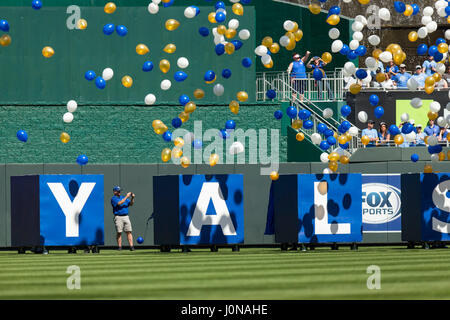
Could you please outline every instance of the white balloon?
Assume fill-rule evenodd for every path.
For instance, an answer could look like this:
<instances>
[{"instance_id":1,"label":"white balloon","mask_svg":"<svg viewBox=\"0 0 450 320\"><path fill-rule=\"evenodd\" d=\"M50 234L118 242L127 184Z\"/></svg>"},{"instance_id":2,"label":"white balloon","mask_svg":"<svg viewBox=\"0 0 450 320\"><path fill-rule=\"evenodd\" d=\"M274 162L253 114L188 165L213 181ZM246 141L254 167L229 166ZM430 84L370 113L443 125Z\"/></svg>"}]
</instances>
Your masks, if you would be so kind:
<instances>
[{"instance_id":1,"label":"white balloon","mask_svg":"<svg viewBox=\"0 0 450 320\"><path fill-rule=\"evenodd\" d=\"M391 61L392 61L393 57L391 52L387 51L382 52L379 56L379 58L382 62L387 63Z\"/></svg>"},{"instance_id":2,"label":"white balloon","mask_svg":"<svg viewBox=\"0 0 450 320\"><path fill-rule=\"evenodd\" d=\"M367 122L368 120L368 114L364 111L360 111L358 114L358 120L363 123Z\"/></svg>"},{"instance_id":3,"label":"white balloon","mask_svg":"<svg viewBox=\"0 0 450 320\"><path fill-rule=\"evenodd\" d=\"M359 131L358 128L353 126L354 127L350 127L350 129L348 131L350 135L354 137L358 135Z\"/></svg>"},{"instance_id":4,"label":"white balloon","mask_svg":"<svg viewBox=\"0 0 450 320\"><path fill-rule=\"evenodd\" d=\"M352 50L356 50L359 46L359 41L355 40L351 40L349 44L350 49Z\"/></svg>"},{"instance_id":5,"label":"white balloon","mask_svg":"<svg viewBox=\"0 0 450 320\"><path fill-rule=\"evenodd\" d=\"M363 37L363 33L359 31L355 32L354 32L353 36L353 40L360 41L362 41L364 36Z\"/></svg>"},{"instance_id":6,"label":"white balloon","mask_svg":"<svg viewBox=\"0 0 450 320\"><path fill-rule=\"evenodd\" d=\"M446 119L442 116L441 116L436 119L436 123L441 127L445 127L446 123Z\"/></svg>"},{"instance_id":7,"label":"white balloon","mask_svg":"<svg viewBox=\"0 0 450 320\"><path fill-rule=\"evenodd\" d=\"M438 62L436 66L436 70L439 74L443 75L445 72L445 68L446 68L445 64L439 62L439 64Z\"/></svg>"},{"instance_id":8,"label":"white balloon","mask_svg":"<svg viewBox=\"0 0 450 320\"><path fill-rule=\"evenodd\" d=\"M449 113L446 117L447 126L448 124L450 127L450 115Z\"/></svg>"},{"instance_id":9,"label":"white balloon","mask_svg":"<svg viewBox=\"0 0 450 320\"><path fill-rule=\"evenodd\" d=\"M426 27L422 27L418 29L417 34L418 32L418 37L423 39L424 38L428 35L428 29Z\"/></svg>"},{"instance_id":10,"label":"white balloon","mask_svg":"<svg viewBox=\"0 0 450 320\"><path fill-rule=\"evenodd\" d=\"M223 85L222 85L219 83L217 84L213 87L213 91L216 96L222 96L224 93L224 89Z\"/></svg>"},{"instance_id":11,"label":"white balloon","mask_svg":"<svg viewBox=\"0 0 450 320\"><path fill-rule=\"evenodd\" d=\"M351 75L355 73L356 71L356 67L353 62L349 61L344 64L344 69L347 73Z\"/></svg>"},{"instance_id":12,"label":"white balloon","mask_svg":"<svg viewBox=\"0 0 450 320\"><path fill-rule=\"evenodd\" d=\"M430 16L424 16L421 18L421 22L424 26L428 24L428 23L432 21L432 17Z\"/></svg>"},{"instance_id":13,"label":"white balloon","mask_svg":"<svg viewBox=\"0 0 450 320\"><path fill-rule=\"evenodd\" d=\"M376 70L378 67L376 59L372 57L367 57L365 60L365 65L370 69L374 69ZM373 70L371 70L373 71L375 71Z\"/></svg>"},{"instance_id":14,"label":"white balloon","mask_svg":"<svg viewBox=\"0 0 450 320\"><path fill-rule=\"evenodd\" d=\"M359 21L360 22L365 26L366 26L368 22L365 16L361 15L357 15L355 18L355 21Z\"/></svg>"},{"instance_id":15,"label":"white balloon","mask_svg":"<svg viewBox=\"0 0 450 320\"><path fill-rule=\"evenodd\" d=\"M329 161L328 156L330 155L326 152L324 152L320 155L320 159L322 163L328 163Z\"/></svg>"},{"instance_id":16,"label":"white balloon","mask_svg":"<svg viewBox=\"0 0 450 320\"><path fill-rule=\"evenodd\" d=\"M255 54L259 55L257 56L262 56L267 54L268 50L268 48L267 47L263 45L259 45L255 50Z\"/></svg>"},{"instance_id":17,"label":"white balloon","mask_svg":"<svg viewBox=\"0 0 450 320\"><path fill-rule=\"evenodd\" d=\"M445 7L441 7L443 8L439 8L437 11L438 15L441 17L446 17L447 14L445 10Z\"/></svg>"},{"instance_id":18,"label":"white balloon","mask_svg":"<svg viewBox=\"0 0 450 320\"><path fill-rule=\"evenodd\" d=\"M290 41L289 37L285 36L282 36L279 41L280 45L284 47L288 46L290 42Z\"/></svg>"},{"instance_id":19,"label":"white balloon","mask_svg":"<svg viewBox=\"0 0 450 320\"><path fill-rule=\"evenodd\" d=\"M447 29L445 32L445 38L448 40L450 40L450 29Z\"/></svg>"},{"instance_id":20,"label":"white balloon","mask_svg":"<svg viewBox=\"0 0 450 320\"><path fill-rule=\"evenodd\" d=\"M185 145L190 145L195 139L195 137L193 133L191 132L186 133L183 137L183 141L184 139Z\"/></svg>"},{"instance_id":21,"label":"white balloon","mask_svg":"<svg viewBox=\"0 0 450 320\"><path fill-rule=\"evenodd\" d=\"M249 39L251 35L249 30L245 29L242 29L239 33L239 35L238 33L240 39L243 40L247 40Z\"/></svg>"},{"instance_id":22,"label":"white balloon","mask_svg":"<svg viewBox=\"0 0 450 320\"><path fill-rule=\"evenodd\" d=\"M166 79L162 81L161 84L161 89L164 90L169 90L171 87L171 81L167 79Z\"/></svg>"},{"instance_id":23,"label":"white balloon","mask_svg":"<svg viewBox=\"0 0 450 320\"><path fill-rule=\"evenodd\" d=\"M428 6L424 8L423 11L423 16L432 16L432 15L434 11L432 7L430 6Z\"/></svg>"},{"instance_id":24,"label":"white balloon","mask_svg":"<svg viewBox=\"0 0 450 320\"><path fill-rule=\"evenodd\" d=\"M157 4L157 5L161 3L161 0L152 0L153 3Z\"/></svg>"},{"instance_id":25,"label":"white balloon","mask_svg":"<svg viewBox=\"0 0 450 320\"><path fill-rule=\"evenodd\" d=\"M406 141L407 142L414 142L416 138L416 133L413 131L408 134L406 134L405 133L404 138Z\"/></svg>"},{"instance_id":26,"label":"white balloon","mask_svg":"<svg viewBox=\"0 0 450 320\"><path fill-rule=\"evenodd\" d=\"M223 13L226 15L226 10L222 8L220 8L216 10L216 13L222 12Z\"/></svg>"},{"instance_id":27,"label":"white balloon","mask_svg":"<svg viewBox=\"0 0 450 320\"><path fill-rule=\"evenodd\" d=\"M408 89L413 91L417 89L419 85L417 81L413 78L409 78L411 79L408 79L407 84Z\"/></svg>"},{"instance_id":28,"label":"white balloon","mask_svg":"<svg viewBox=\"0 0 450 320\"><path fill-rule=\"evenodd\" d=\"M113 70L111 68L107 68L103 70L102 74L102 78L106 81L107 81L113 78L114 74Z\"/></svg>"},{"instance_id":29,"label":"white balloon","mask_svg":"<svg viewBox=\"0 0 450 320\"><path fill-rule=\"evenodd\" d=\"M439 161L439 157L438 154L434 153L436 154L431 154L431 155L430 157L432 162L437 162Z\"/></svg>"},{"instance_id":30,"label":"white balloon","mask_svg":"<svg viewBox=\"0 0 450 320\"><path fill-rule=\"evenodd\" d=\"M362 79L362 82L368 85L368 83L369 85L372 79L372 77L370 73L368 73L366 77L367 78Z\"/></svg>"},{"instance_id":31,"label":"white balloon","mask_svg":"<svg viewBox=\"0 0 450 320\"><path fill-rule=\"evenodd\" d=\"M72 113L70 112L68 112L64 114L63 117L63 121L66 123L71 123L73 121L74 117Z\"/></svg>"},{"instance_id":32,"label":"white balloon","mask_svg":"<svg viewBox=\"0 0 450 320\"><path fill-rule=\"evenodd\" d=\"M353 0L343 0L344 3L349 3Z\"/></svg>"},{"instance_id":33,"label":"white balloon","mask_svg":"<svg viewBox=\"0 0 450 320\"><path fill-rule=\"evenodd\" d=\"M426 26L426 30L427 28L428 33L432 33L436 31L437 29L437 23L434 21L429 22Z\"/></svg>"},{"instance_id":34,"label":"white balloon","mask_svg":"<svg viewBox=\"0 0 450 320\"><path fill-rule=\"evenodd\" d=\"M440 8L444 8L448 6L446 5L448 5L446 1L442 0L440 0L438 1L435 2L435 7L438 11Z\"/></svg>"},{"instance_id":35,"label":"white balloon","mask_svg":"<svg viewBox=\"0 0 450 320\"><path fill-rule=\"evenodd\" d=\"M286 20L283 25L283 28L287 31L291 31L295 26L294 22L290 21L291 20Z\"/></svg>"},{"instance_id":36,"label":"white balloon","mask_svg":"<svg viewBox=\"0 0 450 320\"><path fill-rule=\"evenodd\" d=\"M318 133L313 133L311 136L311 140L313 144L317 144L317 145L321 143L322 139L321 135Z\"/></svg>"},{"instance_id":37,"label":"white balloon","mask_svg":"<svg viewBox=\"0 0 450 320\"><path fill-rule=\"evenodd\" d=\"M237 30L239 27L239 20L235 19L231 19L228 24L228 27L231 29Z\"/></svg>"},{"instance_id":38,"label":"white balloon","mask_svg":"<svg viewBox=\"0 0 450 320\"><path fill-rule=\"evenodd\" d=\"M217 28L216 27L212 29L212 33L214 37L216 37L220 36L217 31Z\"/></svg>"},{"instance_id":39,"label":"white balloon","mask_svg":"<svg viewBox=\"0 0 450 320\"><path fill-rule=\"evenodd\" d=\"M267 55L263 55L261 58L261 61L263 65L266 65L271 63L272 59L270 55L266 54Z\"/></svg>"},{"instance_id":40,"label":"white balloon","mask_svg":"<svg viewBox=\"0 0 450 320\"><path fill-rule=\"evenodd\" d=\"M148 9L149 13L153 14L157 14L159 10L159 8L158 4L157 4L153 2L148 5Z\"/></svg>"},{"instance_id":41,"label":"white balloon","mask_svg":"<svg viewBox=\"0 0 450 320\"><path fill-rule=\"evenodd\" d=\"M360 31L364 28L364 24L358 21L354 21L356 22L353 22L352 26L352 30L355 32Z\"/></svg>"},{"instance_id":42,"label":"white balloon","mask_svg":"<svg viewBox=\"0 0 450 320\"><path fill-rule=\"evenodd\" d=\"M156 96L153 94L148 94L146 95L144 100L146 105L153 105L156 101Z\"/></svg>"},{"instance_id":43,"label":"white balloon","mask_svg":"<svg viewBox=\"0 0 450 320\"><path fill-rule=\"evenodd\" d=\"M335 53L339 52L342 48L343 46L343 42L340 40L337 40L333 41L331 48L332 52Z\"/></svg>"},{"instance_id":44,"label":"white balloon","mask_svg":"<svg viewBox=\"0 0 450 320\"><path fill-rule=\"evenodd\" d=\"M450 102L448 102L446 106L446 110L450 112Z\"/></svg>"},{"instance_id":45,"label":"white balloon","mask_svg":"<svg viewBox=\"0 0 450 320\"><path fill-rule=\"evenodd\" d=\"M409 119L409 114L407 113L403 113L401 116L401 121L404 122L408 121Z\"/></svg>"},{"instance_id":46,"label":"white balloon","mask_svg":"<svg viewBox=\"0 0 450 320\"><path fill-rule=\"evenodd\" d=\"M333 29L330 29L328 34L330 38L334 40L339 38L340 34L340 33L339 29L335 28L331 28Z\"/></svg>"},{"instance_id":47,"label":"white balloon","mask_svg":"<svg viewBox=\"0 0 450 320\"><path fill-rule=\"evenodd\" d=\"M219 35L219 36L214 37L214 42L216 45L220 43L224 43L225 41L225 37L223 35Z\"/></svg>"},{"instance_id":48,"label":"white balloon","mask_svg":"<svg viewBox=\"0 0 450 320\"><path fill-rule=\"evenodd\" d=\"M430 110L430 111L435 112L439 112L441 108L441 106L439 102L435 101L434 101L432 102L431 102L429 106Z\"/></svg>"},{"instance_id":49,"label":"white balloon","mask_svg":"<svg viewBox=\"0 0 450 320\"><path fill-rule=\"evenodd\" d=\"M230 146L229 151L229 153L232 155L238 154L244 152L244 147L241 142L237 141L236 141Z\"/></svg>"},{"instance_id":50,"label":"white balloon","mask_svg":"<svg viewBox=\"0 0 450 320\"><path fill-rule=\"evenodd\" d=\"M379 36L375 35L372 35L368 37L368 39L369 43L373 46L377 46L380 42L381 41Z\"/></svg>"},{"instance_id":51,"label":"white balloon","mask_svg":"<svg viewBox=\"0 0 450 320\"><path fill-rule=\"evenodd\" d=\"M184 69L188 67L189 66L189 62L187 58L183 57L181 57L177 60L177 64L179 68Z\"/></svg>"},{"instance_id":52,"label":"white balloon","mask_svg":"<svg viewBox=\"0 0 450 320\"><path fill-rule=\"evenodd\" d=\"M323 117L326 119L328 119L332 117L333 115L333 110L331 108L327 108L323 110Z\"/></svg>"},{"instance_id":53,"label":"white balloon","mask_svg":"<svg viewBox=\"0 0 450 320\"><path fill-rule=\"evenodd\" d=\"M419 98L413 98L410 103L410 105L414 108L418 109L418 108L422 107L422 103L423 104L421 99Z\"/></svg>"},{"instance_id":54,"label":"white balloon","mask_svg":"<svg viewBox=\"0 0 450 320\"><path fill-rule=\"evenodd\" d=\"M74 100L69 100L67 104L67 108L68 112L72 113L76 111L77 109L77 102Z\"/></svg>"},{"instance_id":55,"label":"white balloon","mask_svg":"<svg viewBox=\"0 0 450 320\"><path fill-rule=\"evenodd\" d=\"M195 17L196 15L196 9L192 7L187 7L184 12L185 17L190 19Z\"/></svg>"},{"instance_id":56,"label":"white balloon","mask_svg":"<svg viewBox=\"0 0 450 320\"><path fill-rule=\"evenodd\" d=\"M391 16L390 13L389 9L385 8L382 8L380 9L378 14L380 19L385 21L389 21Z\"/></svg>"},{"instance_id":57,"label":"white balloon","mask_svg":"<svg viewBox=\"0 0 450 320\"><path fill-rule=\"evenodd\" d=\"M438 138L436 136L432 135L433 136L429 136L427 140L428 145L430 146L434 146L438 144Z\"/></svg>"}]
</instances>

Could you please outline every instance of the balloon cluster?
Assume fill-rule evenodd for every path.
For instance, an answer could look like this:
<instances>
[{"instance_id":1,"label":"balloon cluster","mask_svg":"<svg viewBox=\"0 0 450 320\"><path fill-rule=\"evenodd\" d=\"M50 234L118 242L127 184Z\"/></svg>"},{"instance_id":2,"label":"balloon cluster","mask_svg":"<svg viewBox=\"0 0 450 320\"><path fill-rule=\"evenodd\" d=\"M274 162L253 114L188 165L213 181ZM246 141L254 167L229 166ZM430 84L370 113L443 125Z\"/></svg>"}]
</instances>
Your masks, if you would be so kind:
<instances>
[{"instance_id":1,"label":"balloon cluster","mask_svg":"<svg viewBox=\"0 0 450 320\"><path fill-rule=\"evenodd\" d=\"M10 35L6 33L0 37L0 45L4 47L6 47L10 45L12 40ZM0 22L0 31L7 32L9 32L10 28L10 26L7 20L3 19L1 19Z\"/></svg>"}]
</instances>

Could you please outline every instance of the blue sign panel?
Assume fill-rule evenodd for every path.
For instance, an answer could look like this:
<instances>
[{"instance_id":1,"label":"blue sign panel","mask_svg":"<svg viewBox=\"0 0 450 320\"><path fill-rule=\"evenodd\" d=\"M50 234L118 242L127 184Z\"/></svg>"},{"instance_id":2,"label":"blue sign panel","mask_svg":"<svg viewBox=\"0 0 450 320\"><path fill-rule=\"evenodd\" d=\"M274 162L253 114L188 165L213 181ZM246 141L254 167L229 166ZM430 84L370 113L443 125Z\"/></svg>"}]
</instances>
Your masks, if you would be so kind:
<instances>
[{"instance_id":1,"label":"blue sign panel","mask_svg":"<svg viewBox=\"0 0 450 320\"><path fill-rule=\"evenodd\" d=\"M236 244L243 243L244 239L244 214L243 191L243 175L179 175L179 200L180 244Z\"/></svg>"},{"instance_id":2,"label":"blue sign panel","mask_svg":"<svg viewBox=\"0 0 450 320\"><path fill-rule=\"evenodd\" d=\"M40 228L41 244L50 246L79 245L100 245L104 244L104 192L103 175L40 175L39 180L40 202Z\"/></svg>"},{"instance_id":3,"label":"blue sign panel","mask_svg":"<svg viewBox=\"0 0 450 320\"><path fill-rule=\"evenodd\" d=\"M420 174L421 184L421 201L422 223L422 240L439 240L446 241L450 240L450 175L447 173L443 173L439 174Z\"/></svg>"},{"instance_id":4,"label":"blue sign panel","mask_svg":"<svg viewBox=\"0 0 450 320\"><path fill-rule=\"evenodd\" d=\"M301 243L342 242L360 242L362 239L362 218L361 211L362 209L361 174L331 174L319 175L298 175L298 218L300 222L300 229L298 233L298 240Z\"/></svg>"},{"instance_id":5,"label":"blue sign panel","mask_svg":"<svg viewBox=\"0 0 450 320\"><path fill-rule=\"evenodd\" d=\"M385 175L369 174L362 174L362 206L363 228L363 233L376 233L401 232L401 178L400 174Z\"/></svg>"}]
</instances>

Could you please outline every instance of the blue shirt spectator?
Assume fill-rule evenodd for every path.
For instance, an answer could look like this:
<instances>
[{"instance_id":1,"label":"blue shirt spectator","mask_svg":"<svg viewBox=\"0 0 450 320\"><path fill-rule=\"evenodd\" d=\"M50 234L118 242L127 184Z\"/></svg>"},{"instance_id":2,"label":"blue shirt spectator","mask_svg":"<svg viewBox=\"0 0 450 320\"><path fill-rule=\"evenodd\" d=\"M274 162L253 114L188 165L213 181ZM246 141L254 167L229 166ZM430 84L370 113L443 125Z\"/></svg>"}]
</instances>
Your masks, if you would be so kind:
<instances>
[{"instance_id":1,"label":"blue shirt spectator","mask_svg":"<svg viewBox=\"0 0 450 320\"><path fill-rule=\"evenodd\" d=\"M437 137L439 134L440 130L439 126L436 125L433 120L430 120L429 122L429 126L426 127L424 131L427 136L429 136L433 135Z\"/></svg>"},{"instance_id":2,"label":"blue shirt spectator","mask_svg":"<svg viewBox=\"0 0 450 320\"><path fill-rule=\"evenodd\" d=\"M126 199L122 204L118 204L124 199L128 197L120 196L120 192L119 194L115 194L111 199L111 204L113 208L113 213L114 215L123 216L128 215L129 211L128 212L128 208L130 205L131 201L130 199Z\"/></svg>"},{"instance_id":3,"label":"blue shirt spectator","mask_svg":"<svg viewBox=\"0 0 450 320\"><path fill-rule=\"evenodd\" d=\"M440 132L439 134L438 141L441 142L447 141L448 129L446 127L442 127L441 129L440 127Z\"/></svg>"},{"instance_id":4,"label":"blue shirt spectator","mask_svg":"<svg viewBox=\"0 0 450 320\"><path fill-rule=\"evenodd\" d=\"M427 60L423 63L422 68L423 66L423 73L424 73L426 77L433 75L436 71L436 68L437 64L434 60L434 58L433 56L429 56Z\"/></svg>"},{"instance_id":5,"label":"blue shirt spectator","mask_svg":"<svg viewBox=\"0 0 450 320\"><path fill-rule=\"evenodd\" d=\"M422 131L422 127L421 125L417 125L416 128L416 137L415 142L416 146L425 146L425 142L424 140L426 136L427 135L423 132Z\"/></svg>"},{"instance_id":6,"label":"blue shirt spectator","mask_svg":"<svg viewBox=\"0 0 450 320\"><path fill-rule=\"evenodd\" d=\"M406 72L406 66L403 64L401 64L400 67L400 72L396 75L392 77L392 80L397 84L397 88L407 88L407 82L411 77L411 75L407 73Z\"/></svg>"},{"instance_id":7,"label":"blue shirt spectator","mask_svg":"<svg viewBox=\"0 0 450 320\"><path fill-rule=\"evenodd\" d=\"M410 142L407 142L406 137L407 136L403 133L401 133L402 136L404 140L404 142L398 146L402 148L409 147L410 147Z\"/></svg>"},{"instance_id":8,"label":"blue shirt spectator","mask_svg":"<svg viewBox=\"0 0 450 320\"><path fill-rule=\"evenodd\" d=\"M422 67L419 65L417 65L415 74L410 78L413 78L419 84L418 88L421 89L425 87L425 81L426 77L422 72Z\"/></svg>"},{"instance_id":9,"label":"blue shirt spectator","mask_svg":"<svg viewBox=\"0 0 450 320\"><path fill-rule=\"evenodd\" d=\"M368 128L362 130L362 136L366 136L369 137L370 141L367 147L374 147L376 144L377 139L378 141L378 134L377 130L373 128L374 126L374 122L373 120L369 120L368 123Z\"/></svg>"},{"instance_id":10,"label":"blue shirt spectator","mask_svg":"<svg viewBox=\"0 0 450 320\"><path fill-rule=\"evenodd\" d=\"M398 65L397 67L392 60L391 62L390 60L390 65L386 67L385 72L387 73L391 73L392 76L398 73L399 71Z\"/></svg>"}]
</instances>

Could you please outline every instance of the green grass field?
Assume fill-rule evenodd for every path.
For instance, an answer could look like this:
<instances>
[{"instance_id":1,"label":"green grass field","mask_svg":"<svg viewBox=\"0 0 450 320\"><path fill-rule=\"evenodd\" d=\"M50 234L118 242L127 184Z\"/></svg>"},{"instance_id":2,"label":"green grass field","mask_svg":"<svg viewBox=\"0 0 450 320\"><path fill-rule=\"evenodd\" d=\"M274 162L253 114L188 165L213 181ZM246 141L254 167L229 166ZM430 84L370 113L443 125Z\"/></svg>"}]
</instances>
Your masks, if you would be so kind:
<instances>
[{"instance_id":1,"label":"green grass field","mask_svg":"<svg viewBox=\"0 0 450 320\"><path fill-rule=\"evenodd\" d=\"M70 255L65 251L53 251L48 255L28 254L20 255L15 252L0 252L0 299L284 299L450 299L450 249L408 250L404 247L363 247L354 252L347 248L341 248L337 251L332 251L328 248L318 248L313 251L282 251L276 248L262 249L243 249L239 252L233 252L229 249L221 249L215 253L205 250L194 250L190 253L179 253L174 250L170 253L161 253L156 250L121 251L102 250L100 254L86 254L81 251ZM366 272L368 265L378 265L381 269L381 290L368 290L366 284L369 276ZM81 271L81 290L67 290L66 282L69 276L66 272L69 265L78 265Z\"/></svg>"}]
</instances>

